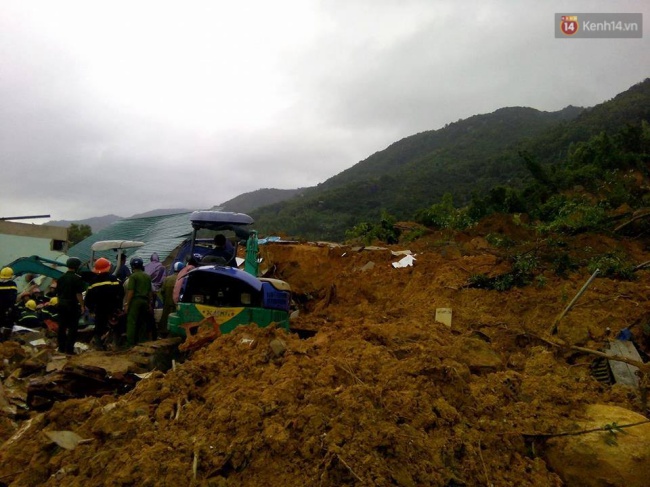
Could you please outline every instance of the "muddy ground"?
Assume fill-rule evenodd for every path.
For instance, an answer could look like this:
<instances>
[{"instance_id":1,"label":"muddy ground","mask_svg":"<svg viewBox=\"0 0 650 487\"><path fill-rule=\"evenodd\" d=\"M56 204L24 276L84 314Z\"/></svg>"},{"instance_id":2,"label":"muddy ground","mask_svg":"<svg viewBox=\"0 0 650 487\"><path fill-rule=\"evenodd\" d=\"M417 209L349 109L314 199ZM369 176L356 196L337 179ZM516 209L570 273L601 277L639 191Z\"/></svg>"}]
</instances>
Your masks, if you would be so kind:
<instances>
[{"instance_id":1,"label":"muddy ground","mask_svg":"<svg viewBox=\"0 0 650 487\"><path fill-rule=\"evenodd\" d=\"M431 232L414 241L375 249L307 243L262 246L266 274L290 282L299 312L291 326L316 333L306 340L277 328L242 327L198 351L173 370L154 373L129 393L57 402L51 410L20 419L0 415L0 485L113 486L294 486L499 486L644 485L650 463L647 424L629 430L588 433L605 447L604 456L638 463L630 472L597 479L594 465L568 474L562 463L572 463L570 457L551 453L559 439L542 435L584 430L590 405L619 406L642 420L648 415L646 400L639 388L601 383L591 375L592 355L554 346L547 341L599 350L623 328L629 328L642 351L648 352L643 331L650 315L649 293L650 269L638 268L632 280L598 276L560 322L557 335L548 335L549 328L591 275L584 264L593 255L617 252L639 265L650 260L647 240L600 235L565 237L559 247L550 249L546 240L507 217L495 217L466 233ZM512 269L510 255L542 252L535 278L527 285L503 291L469 287L473 275L497 276ZM63 448L45 434L54 431L73 431L81 441L72 449ZM558 276L548 256L568 254L577 265ZM400 257L390 252L408 249L416 255L413 267L393 268ZM438 308L452 309L451 327L434 320ZM627 437L636 437L647 451L622 450ZM515 245L506 249L493 243L496 234L508 234ZM596 420L598 425L624 421L613 416Z\"/></svg>"}]
</instances>

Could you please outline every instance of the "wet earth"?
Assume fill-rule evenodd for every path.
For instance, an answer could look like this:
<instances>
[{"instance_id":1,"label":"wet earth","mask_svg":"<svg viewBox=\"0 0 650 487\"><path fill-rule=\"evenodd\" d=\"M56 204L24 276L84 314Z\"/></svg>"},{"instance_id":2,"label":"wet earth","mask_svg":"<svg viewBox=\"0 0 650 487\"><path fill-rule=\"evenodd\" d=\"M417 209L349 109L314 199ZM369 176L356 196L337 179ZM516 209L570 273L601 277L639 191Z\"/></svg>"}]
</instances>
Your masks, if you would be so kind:
<instances>
[{"instance_id":1,"label":"wet earth","mask_svg":"<svg viewBox=\"0 0 650 487\"><path fill-rule=\"evenodd\" d=\"M594 256L616 252L638 265L650 260L644 239L597 235L564 236L562 246L552 247L523 225L506 216L489 219L467 233L430 232L406 244L363 248L320 243L269 244L261 248L263 271L291 283L297 311L291 325L302 333L247 325L219 338L164 373L159 370L139 382L130 392L56 402L48 411L32 411L20 418L0 413L0 485L31 486L294 486L480 486L645 485L650 471L650 430L645 380L637 387L595 380L593 372L596 356L571 346L602 351L621 329L628 329L643 358L649 351L645 332L649 314L650 269L640 266L631 278L604 275L595 278L550 334L549 329L592 275L584 264L557 273L552 256L566 255L579 264ZM535 277L526 284L501 291L472 286L478 275L490 278L510 272L514 255L538 255ZM21 355L20 346L8 341L0 345L0 357ZM406 249L414 255L412 266L394 267ZM72 444L52 440L55 432L73 432ZM509 235L510 247L495 245L494 235ZM4 362L3 381L11 372L11 359Z\"/></svg>"}]
</instances>

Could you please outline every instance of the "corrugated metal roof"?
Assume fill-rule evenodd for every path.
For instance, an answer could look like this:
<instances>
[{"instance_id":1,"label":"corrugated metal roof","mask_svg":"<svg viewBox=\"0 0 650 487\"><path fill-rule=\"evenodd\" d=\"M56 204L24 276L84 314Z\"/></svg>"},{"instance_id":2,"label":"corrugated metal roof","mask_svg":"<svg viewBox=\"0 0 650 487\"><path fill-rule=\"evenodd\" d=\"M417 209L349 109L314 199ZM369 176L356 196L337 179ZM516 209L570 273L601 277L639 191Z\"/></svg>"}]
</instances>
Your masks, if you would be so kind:
<instances>
[{"instance_id":1,"label":"corrugated metal roof","mask_svg":"<svg viewBox=\"0 0 650 487\"><path fill-rule=\"evenodd\" d=\"M161 262L180 244L191 235L192 229L189 217L191 212L170 215L120 220L115 222L69 249L68 255L76 257L85 262L91 258L91 245L97 241L108 240L132 240L145 242L145 246L126 251L129 258L135 256L142 258L145 264L149 262L152 252L158 253ZM113 251L95 252L96 257L105 257L114 262L115 255Z\"/></svg>"}]
</instances>

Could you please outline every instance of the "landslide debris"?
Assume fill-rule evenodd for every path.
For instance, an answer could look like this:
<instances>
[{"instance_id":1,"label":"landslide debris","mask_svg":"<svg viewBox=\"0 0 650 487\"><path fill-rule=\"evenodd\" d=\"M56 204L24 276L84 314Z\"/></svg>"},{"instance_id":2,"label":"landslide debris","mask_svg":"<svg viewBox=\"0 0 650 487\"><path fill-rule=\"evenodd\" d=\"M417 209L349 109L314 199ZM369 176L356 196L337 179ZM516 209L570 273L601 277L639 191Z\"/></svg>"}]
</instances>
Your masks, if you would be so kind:
<instances>
[{"instance_id":1,"label":"landslide debris","mask_svg":"<svg viewBox=\"0 0 650 487\"><path fill-rule=\"evenodd\" d=\"M584 266L559 277L551 267L537 269L545 280L500 292L467 286L472 275L496 276L511 271L512 259L486 241L486 228L455 235L433 233L409 244L371 250L312 244L273 244L261 249L270 276L284 279L292 285L300 312L292 326L317 332L308 340L276 328L241 327L211 343L165 374L156 372L125 395L68 400L15 425L11 437L0 446L0 481L12 485L120 486L175 485L236 486L281 485L359 486L482 485L542 486L583 485L574 479L589 476L589 468L567 477L545 457L548 442L543 435L583 430L593 405L617 406L647 418L641 391L628 387L599 383L589 371L594 357L550 345L542 339L550 324L590 276ZM555 341L599 350L619 329L628 327L641 343L642 325L648 317L648 271L640 269L633 280L599 277L560 323ZM616 249L638 263L650 261L650 253L641 241L580 236L562 248L574 258L603 248ZM52 441L53 432L72 431L80 441L70 450ZM408 248L416 255L413 267L395 268L390 265L401 258L390 253ZM437 308L452 308L451 327L434 320ZM508 252L529 252L535 236L521 235L522 248L509 248ZM635 485L633 477L611 485ZM617 435L618 445L624 444L626 434ZM648 447L647 435L636 439ZM511 221L491 223L505 228Z\"/></svg>"}]
</instances>

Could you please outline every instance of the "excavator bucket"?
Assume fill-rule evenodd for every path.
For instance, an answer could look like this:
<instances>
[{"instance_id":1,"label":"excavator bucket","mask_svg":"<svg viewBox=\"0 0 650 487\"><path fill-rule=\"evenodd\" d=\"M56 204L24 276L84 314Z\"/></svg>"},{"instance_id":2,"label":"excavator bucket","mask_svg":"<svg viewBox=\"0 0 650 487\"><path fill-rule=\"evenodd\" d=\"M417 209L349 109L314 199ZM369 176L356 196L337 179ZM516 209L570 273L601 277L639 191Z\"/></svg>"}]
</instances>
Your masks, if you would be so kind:
<instances>
[{"instance_id":1,"label":"excavator bucket","mask_svg":"<svg viewBox=\"0 0 650 487\"><path fill-rule=\"evenodd\" d=\"M182 351L193 351L198 349L213 341L222 334L219 325L213 316L210 316L198 322L192 322L181 325L185 329L186 339L178 348Z\"/></svg>"}]
</instances>

